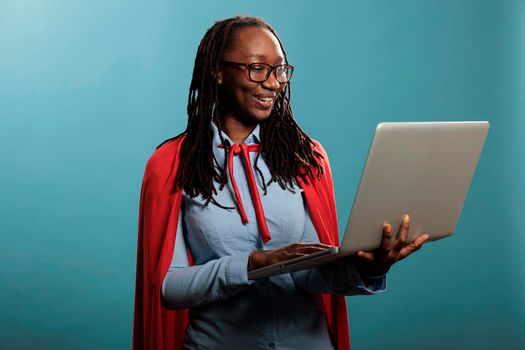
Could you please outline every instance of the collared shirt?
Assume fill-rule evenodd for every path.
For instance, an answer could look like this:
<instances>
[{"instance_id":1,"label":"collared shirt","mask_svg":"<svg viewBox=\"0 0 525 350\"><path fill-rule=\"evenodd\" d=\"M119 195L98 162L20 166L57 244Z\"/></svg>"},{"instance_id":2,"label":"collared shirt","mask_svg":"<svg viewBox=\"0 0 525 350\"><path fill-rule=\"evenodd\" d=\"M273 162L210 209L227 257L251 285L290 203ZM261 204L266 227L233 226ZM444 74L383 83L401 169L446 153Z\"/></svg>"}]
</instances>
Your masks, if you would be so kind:
<instances>
[{"instance_id":1,"label":"collared shirt","mask_svg":"<svg viewBox=\"0 0 525 350\"><path fill-rule=\"evenodd\" d=\"M235 209L224 209L210 203L206 206L202 196L192 198L184 193L172 262L162 287L162 295L166 305L172 308L190 308L189 323L185 336L184 349L300 349L323 350L332 349L322 305L317 305L314 293L329 293L349 295L373 294L386 289L386 277L364 280L351 262L341 260L319 268L273 276L254 281L247 278L247 263L250 252L256 249L275 249L294 242L319 242L305 203L301 188L296 185L294 191L284 190L276 183L268 184L266 196L263 190L262 179L255 169L257 164L267 184L271 176L262 152L256 164L256 152L250 152L250 159L269 231L272 239L264 244L261 238L241 156L234 156L233 172L249 222L243 225L235 202L235 198L228 171L228 183L221 191L215 182L217 193L214 197L219 204ZM213 153L218 165L224 167L225 149L218 147L222 142L216 125L212 122L213 136ZM245 144L260 143L258 125L245 140ZM188 246L195 264L190 268L186 252ZM234 144L223 131L222 138Z\"/></svg>"}]
</instances>

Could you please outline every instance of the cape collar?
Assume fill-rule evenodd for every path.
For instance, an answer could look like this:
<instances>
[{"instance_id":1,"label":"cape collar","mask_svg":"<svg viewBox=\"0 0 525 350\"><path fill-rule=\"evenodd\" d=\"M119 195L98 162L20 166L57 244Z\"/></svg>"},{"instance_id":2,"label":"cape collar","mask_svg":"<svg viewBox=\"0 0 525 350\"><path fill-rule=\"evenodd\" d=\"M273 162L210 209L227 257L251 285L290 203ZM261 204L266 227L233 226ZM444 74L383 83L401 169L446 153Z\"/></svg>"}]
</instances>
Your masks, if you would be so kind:
<instances>
[{"instance_id":1,"label":"cape collar","mask_svg":"<svg viewBox=\"0 0 525 350\"><path fill-rule=\"evenodd\" d=\"M212 120L211 125L213 136L213 142L212 140L213 147L213 151L216 158L221 164L224 159L224 150L219 147L222 143L219 133L219 129L217 125ZM245 144L260 144L260 124L259 123L243 142ZM235 143L230 138L224 131L220 131L224 140L229 142L231 146Z\"/></svg>"}]
</instances>

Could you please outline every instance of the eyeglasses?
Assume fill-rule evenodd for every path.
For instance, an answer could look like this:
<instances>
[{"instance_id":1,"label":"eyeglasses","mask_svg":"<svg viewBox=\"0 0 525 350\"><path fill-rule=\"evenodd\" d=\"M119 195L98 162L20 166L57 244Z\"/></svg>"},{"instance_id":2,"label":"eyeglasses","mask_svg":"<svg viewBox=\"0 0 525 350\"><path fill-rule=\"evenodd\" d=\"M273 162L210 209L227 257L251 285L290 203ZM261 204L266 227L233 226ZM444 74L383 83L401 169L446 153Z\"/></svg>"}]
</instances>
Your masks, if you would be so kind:
<instances>
[{"instance_id":1,"label":"eyeglasses","mask_svg":"<svg viewBox=\"0 0 525 350\"><path fill-rule=\"evenodd\" d=\"M252 64L241 63L224 60L220 62L227 64L247 67L249 72L249 78L251 81L261 83L266 81L269 77L272 71L275 71L275 75L276 79L279 83L287 83L291 78L294 68L292 65L287 64L272 66L268 64L262 63L250 63Z\"/></svg>"}]
</instances>

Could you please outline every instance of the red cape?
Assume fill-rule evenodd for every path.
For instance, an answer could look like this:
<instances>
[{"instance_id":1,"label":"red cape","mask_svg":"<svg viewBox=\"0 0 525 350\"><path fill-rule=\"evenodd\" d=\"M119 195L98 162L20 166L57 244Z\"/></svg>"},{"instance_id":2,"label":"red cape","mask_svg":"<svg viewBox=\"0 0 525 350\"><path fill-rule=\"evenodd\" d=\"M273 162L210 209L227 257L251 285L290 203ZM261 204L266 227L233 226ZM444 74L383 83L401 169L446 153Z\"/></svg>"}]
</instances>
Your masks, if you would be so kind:
<instances>
[{"instance_id":1,"label":"red cape","mask_svg":"<svg viewBox=\"0 0 525 350\"><path fill-rule=\"evenodd\" d=\"M133 350L181 350L188 320L188 310L169 310L161 305L161 286L172 259L182 195L182 190L172 191L178 165L180 145L184 137L182 136L165 143L155 151L147 163L141 189L137 257L133 343ZM314 226L322 243L339 246L338 227L333 182L326 152L319 143L315 142L315 149L323 155L324 159L319 159L325 171L320 181L316 179L306 184L298 178L298 183L302 187ZM337 350L350 350L347 310L344 296L325 294L319 294L325 308L327 323L333 346Z\"/></svg>"}]
</instances>

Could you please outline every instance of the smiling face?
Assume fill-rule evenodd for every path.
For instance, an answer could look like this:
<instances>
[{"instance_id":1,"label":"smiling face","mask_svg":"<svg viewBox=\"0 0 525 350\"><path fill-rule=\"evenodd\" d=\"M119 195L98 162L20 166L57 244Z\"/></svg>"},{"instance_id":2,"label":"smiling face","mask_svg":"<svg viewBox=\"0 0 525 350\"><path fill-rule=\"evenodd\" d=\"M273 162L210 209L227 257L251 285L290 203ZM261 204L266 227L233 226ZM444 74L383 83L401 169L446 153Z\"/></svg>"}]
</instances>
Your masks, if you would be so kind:
<instances>
[{"instance_id":1,"label":"smiling face","mask_svg":"<svg viewBox=\"0 0 525 350\"><path fill-rule=\"evenodd\" d=\"M276 79L274 71L265 82L258 83L250 80L248 67L228 64L221 64L217 74L218 91L220 110L219 115L221 119L229 118L248 126L254 125L270 116L275 100L285 87L287 83L279 83ZM264 63L274 66L286 63L278 40L268 29L252 26L237 29L233 34L222 56L222 60L241 63Z\"/></svg>"}]
</instances>

